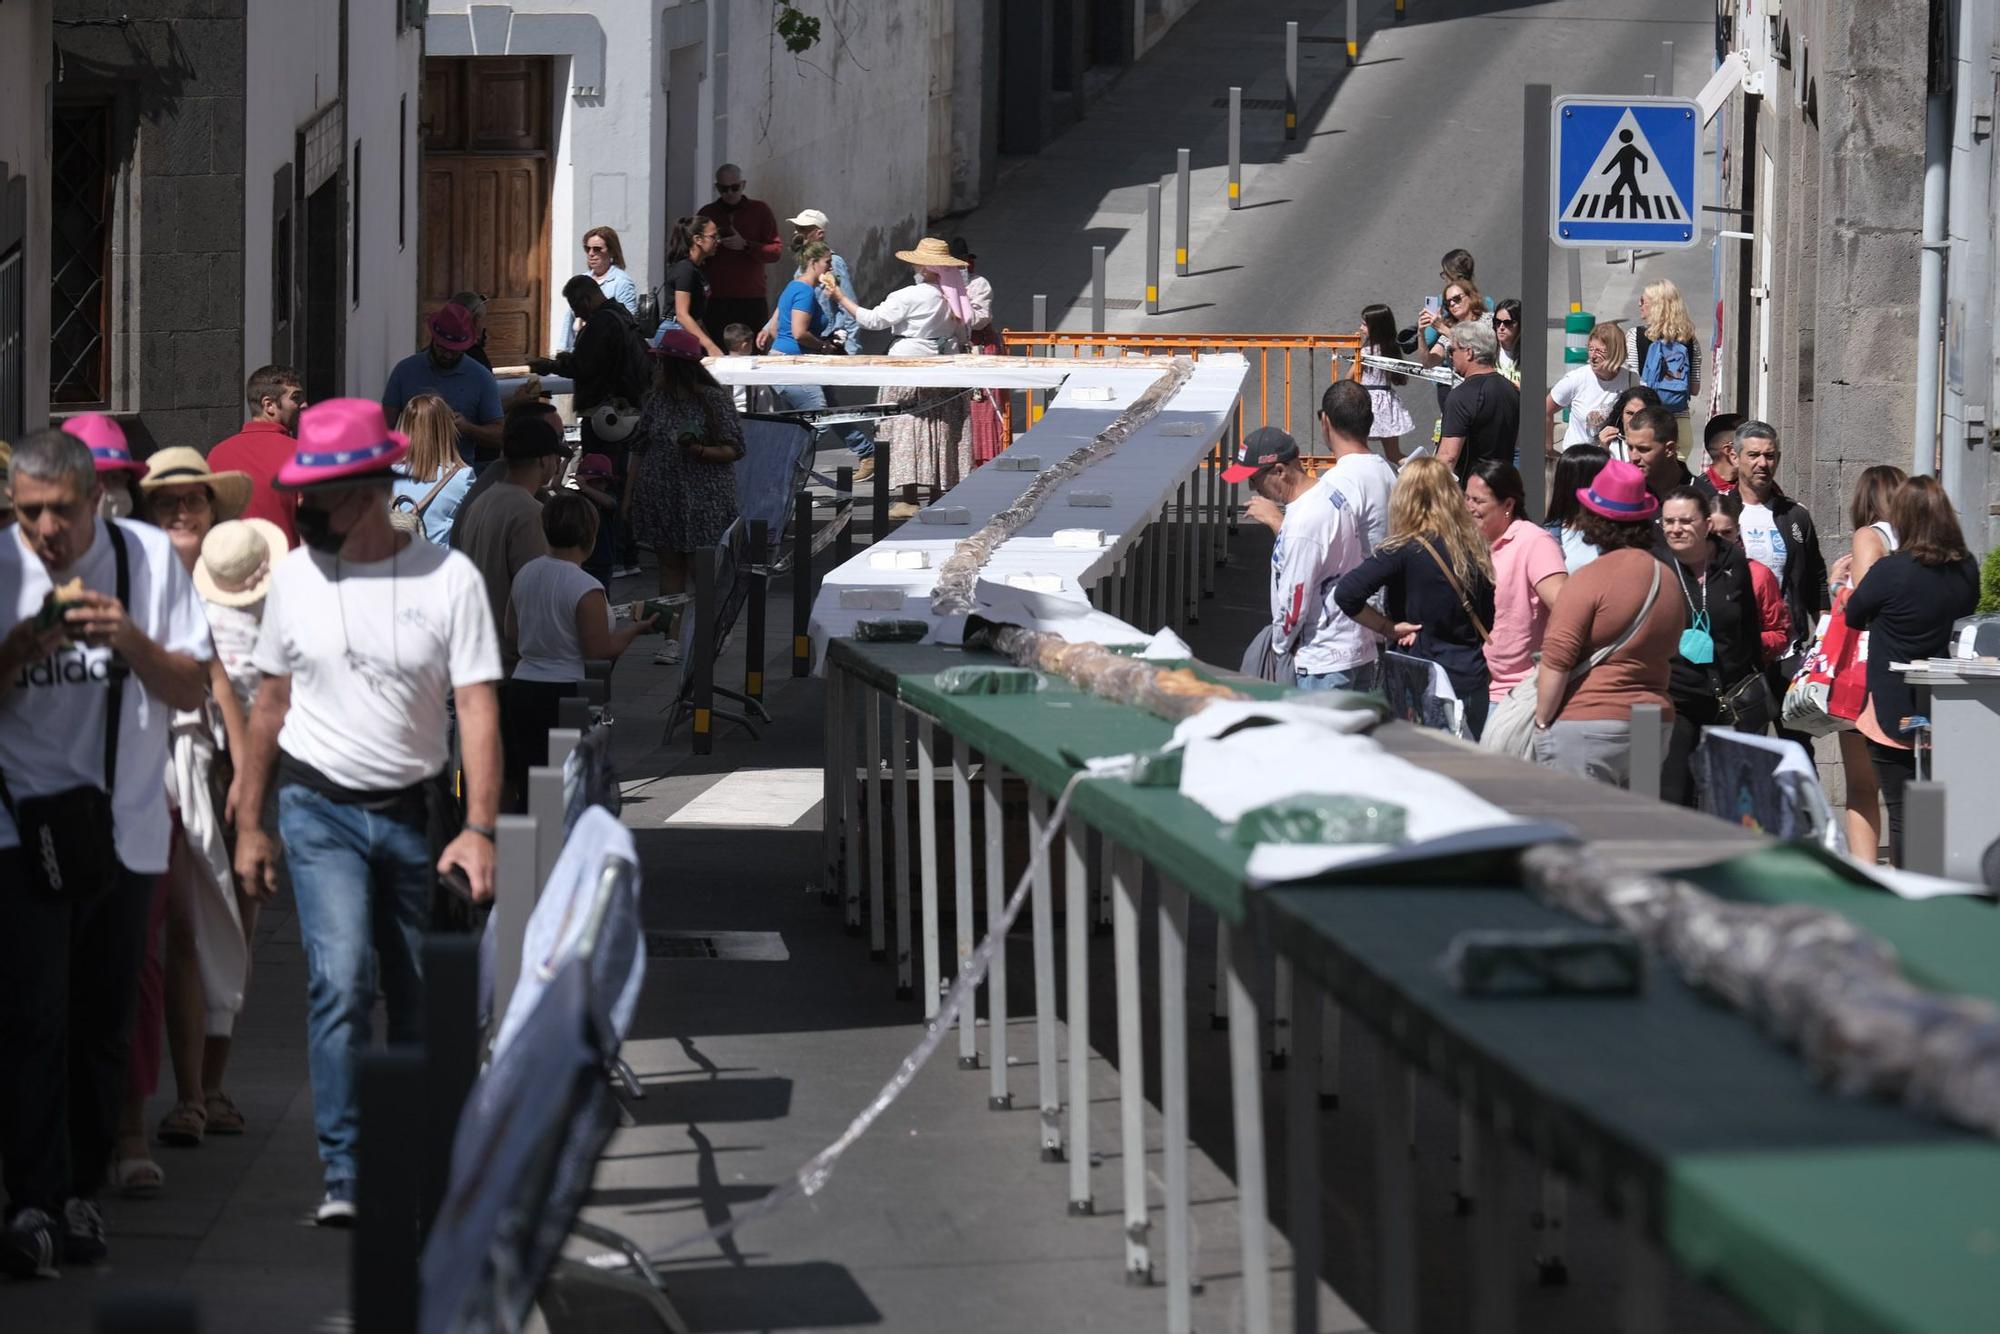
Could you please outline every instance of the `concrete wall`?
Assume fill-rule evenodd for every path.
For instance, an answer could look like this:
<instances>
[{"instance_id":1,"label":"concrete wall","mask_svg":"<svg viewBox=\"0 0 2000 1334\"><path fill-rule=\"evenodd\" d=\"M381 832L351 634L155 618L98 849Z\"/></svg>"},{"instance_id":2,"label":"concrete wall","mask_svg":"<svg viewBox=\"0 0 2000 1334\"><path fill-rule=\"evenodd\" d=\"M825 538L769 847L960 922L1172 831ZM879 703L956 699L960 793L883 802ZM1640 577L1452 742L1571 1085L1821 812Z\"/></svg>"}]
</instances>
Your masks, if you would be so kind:
<instances>
[{"instance_id":1,"label":"concrete wall","mask_svg":"<svg viewBox=\"0 0 2000 1334\"><path fill-rule=\"evenodd\" d=\"M0 4L0 254L18 241L22 244L24 316L22 425L31 430L46 423L48 412L49 364L48 294L50 282L49 243L51 228L49 180L48 110L52 73L51 0L15 0ZM15 423L0 420L0 435L14 430Z\"/></svg>"},{"instance_id":2,"label":"concrete wall","mask_svg":"<svg viewBox=\"0 0 2000 1334\"><path fill-rule=\"evenodd\" d=\"M243 160L244 0L211 0L192 18L185 0L57 0L55 18L107 20L99 25L58 27L55 36L63 78L56 95L114 96L119 109L120 220L114 252L114 378L111 401L139 452L174 444L204 447L235 429L241 422Z\"/></svg>"},{"instance_id":3,"label":"concrete wall","mask_svg":"<svg viewBox=\"0 0 2000 1334\"><path fill-rule=\"evenodd\" d=\"M1829 557L1846 548L1845 506L1858 471L1876 462L1909 466L1913 416L1928 5L1922 0L1795 0L1785 5L1774 35L1791 64L1767 67L1761 97L1738 92L1729 100L1726 142L1731 174L1728 203L1739 207L1765 149L1773 156L1769 189L1754 200L1756 243L1726 243L1723 290L1729 339L1750 352L1748 382L1737 381L1734 355L1724 354L1730 380L1723 407L1754 411L1759 364L1769 357L1769 413L1783 433L1786 456L1780 479L1818 519ZM1738 0L1738 46L1752 47L1770 12L1764 0ZM1761 335L1757 298L1743 289L1768 289L1771 312L1769 343ZM1771 264L1764 265L1762 237L1771 237Z\"/></svg>"},{"instance_id":4,"label":"concrete wall","mask_svg":"<svg viewBox=\"0 0 2000 1334\"><path fill-rule=\"evenodd\" d=\"M417 208L422 35L419 29L398 30L399 0L349 0L347 33L349 86L344 111L348 265L353 261L354 228L360 228L360 282L346 272L343 384L347 392L367 398L378 395L392 364L416 346ZM275 175L288 164L298 173L297 133L317 116L341 102L341 7L318 0L260 0L250 7L246 28L245 173L242 378L271 359ZM360 177L354 177L355 145L362 146Z\"/></svg>"},{"instance_id":5,"label":"concrete wall","mask_svg":"<svg viewBox=\"0 0 2000 1334\"><path fill-rule=\"evenodd\" d=\"M910 246L927 228L927 164L931 114L930 69L934 31L943 14L933 0L828 0L811 11L823 19L822 40L799 58L787 53L770 28L770 6L762 0L710 0L711 9L727 21L727 73L713 151L714 162L732 161L742 168L753 196L768 202L780 219L808 206L828 214L832 241L846 258L864 299L878 299L904 280L892 252ZM772 265L773 294L791 274Z\"/></svg>"}]
</instances>

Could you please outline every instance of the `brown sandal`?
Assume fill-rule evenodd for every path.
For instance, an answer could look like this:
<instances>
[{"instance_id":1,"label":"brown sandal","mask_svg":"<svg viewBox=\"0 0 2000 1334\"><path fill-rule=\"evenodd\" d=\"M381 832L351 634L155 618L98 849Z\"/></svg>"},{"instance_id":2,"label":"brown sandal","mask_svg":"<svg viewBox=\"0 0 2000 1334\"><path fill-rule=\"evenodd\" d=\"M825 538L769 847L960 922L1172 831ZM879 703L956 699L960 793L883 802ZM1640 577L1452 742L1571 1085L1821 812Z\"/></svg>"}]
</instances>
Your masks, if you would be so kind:
<instances>
[{"instance_id":1,"label":"brown sandal","mask_svg":"<svg viewBox=\"0 0 2000 1334\"><path fill-rule=\"evenodd\" d=\"M205 1110L199 1105L184 1102L176 1104L160 1123L156 1136L162 1144L177 1147L196 1147L201 1144L206 1128L207 1120Z\"/></svg>"},{"instance_id":2,"label":"brown sandal","mask_svg":"<svg viewBox=\"0 0 2000 1334\"><path fill-rule=\"evenodd\" d=\"M204 1109L207 1133L229 1136L245 1134L246 1123L244 1116L227 1093L216 1091L206 1095Z\"/></svg>"}]
</instances>

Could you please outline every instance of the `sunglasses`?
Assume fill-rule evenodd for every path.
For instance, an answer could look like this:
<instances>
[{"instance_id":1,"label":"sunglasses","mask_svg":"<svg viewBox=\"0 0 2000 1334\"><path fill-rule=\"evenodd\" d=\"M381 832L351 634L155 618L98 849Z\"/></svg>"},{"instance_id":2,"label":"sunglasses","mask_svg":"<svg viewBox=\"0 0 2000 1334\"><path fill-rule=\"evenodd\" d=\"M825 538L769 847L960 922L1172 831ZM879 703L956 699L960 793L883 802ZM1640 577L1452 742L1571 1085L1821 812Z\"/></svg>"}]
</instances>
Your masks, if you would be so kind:
<instances>
[{"instance_id":1,"label":"sunglasses","mask_svg":"<svg viewBox=\"0 0 2000 1334\"><path fill-rule=\"evenodd\" d=\"M1446 299L1448 304L1453 305L1463 304L1467 299L1463 293L1448 295Z\"/></svg>"},{"instance_id":2,"label":"sunglasses","mask_svg":"<svg viewBox=\"0 0 2000 1334\"><path fill-rule=\"evenodd\" d=\"M196 512L212 508L208 491L204 488L179 494L159 493L149 498L149 508L156 513L174 513L184 510Z\"/></svg>"},{"instance_id":3,"label":"sunglasses","mask_svg":"<svg viewBox=\"0 0 2000 1334\"><path fill-rule=\"evenodd\" d=\"M1506 328L1517 327L1519 322L1517 320L1501 318L1496 318L1492 321L1496 328Z\"/></svg>"},{"instance_id":4,"label":"sunglasses","mask_svg":"<svg viewBox=\"0 0 2000 1334\"><path fill-rule=\"evenodd\" d=\"M743 191L746 183L739 182L734 184L727 184L717 183L716 190L720 193L739 193Z\"/></svg>"},{"instance_id":5,"label":"sunglasses","mask_svg":"<svg viewBox=\"0 0 2000 1334\"><path fill-rule=\"evenodd\" d=\"M586 253L608 253L608 247L601 244L587 244L583 247Z\"/></svg>"}]
</instances>

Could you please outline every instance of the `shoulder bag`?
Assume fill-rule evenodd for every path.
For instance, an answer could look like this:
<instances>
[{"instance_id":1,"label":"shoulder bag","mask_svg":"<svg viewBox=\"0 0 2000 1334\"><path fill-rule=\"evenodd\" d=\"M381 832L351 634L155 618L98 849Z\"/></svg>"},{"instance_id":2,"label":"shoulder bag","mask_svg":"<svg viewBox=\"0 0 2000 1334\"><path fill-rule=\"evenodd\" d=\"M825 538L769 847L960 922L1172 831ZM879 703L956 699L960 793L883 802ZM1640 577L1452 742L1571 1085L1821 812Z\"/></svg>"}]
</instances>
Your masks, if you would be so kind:
<instances>
[{"instance_id":1,"label":"shoulder bag","mask_svg":"<svg viewBox=\"0 0 2000 1334\"><path fill-rule=\"evenodd\" d=\"M1454 571L1427 538L1417 534L1414 539L1430 556L1443 574L1483 645L1490 641L1490 633L1473 608L1467 593Z\"/></svg>"},{"instance_id":2,"label":"shoulder bag","mask_svg":"<svg viewBox=\"0 0 2000 1334\"><path fill-rule=\"evenodd\" d=\"M102 787L81 786L50 795L15 799L0 774L0 800L14 820L30 885L47 896L90 895L110 884L118 869L113 805L124 681L131 669L113 654L108 667ZM129 603L130 583L127 547L116 521L105 522L116 560L116 595L121 605Z\"/></svg>"},{"instance_id":3,"label":"shoulder bag","mask_svg":"<svg viewBox=\"0 0 2000 1334\"><path fill-rule=\"evenodd\" d=\"M1480 748L1522 759L1532 759L1536 712L1538 707L1538 668L1529 672L1490 712L1479 742ZM1648 592L1633 620L1613 642L1594 652L1586 661L1569 672L1565 682L1565 694L1590 672L1627 644L1643 626L1655 603L1661 582L1660 562L1654 559L1652 577Z\"/></svg>"},{"instance_id":4,"label":"shoulder bag","mask_svg":"<svg viewBox=\"0 0 2000 1334\"><path fill-rule=\"evenodd\" d=\"M416 535L423 535L422 519L428 508L444 488L467 464L445 473L420 500L408 507L408 497L401 497L391 509L391 523L396 529Z\"/></svg>"}]
</instances>

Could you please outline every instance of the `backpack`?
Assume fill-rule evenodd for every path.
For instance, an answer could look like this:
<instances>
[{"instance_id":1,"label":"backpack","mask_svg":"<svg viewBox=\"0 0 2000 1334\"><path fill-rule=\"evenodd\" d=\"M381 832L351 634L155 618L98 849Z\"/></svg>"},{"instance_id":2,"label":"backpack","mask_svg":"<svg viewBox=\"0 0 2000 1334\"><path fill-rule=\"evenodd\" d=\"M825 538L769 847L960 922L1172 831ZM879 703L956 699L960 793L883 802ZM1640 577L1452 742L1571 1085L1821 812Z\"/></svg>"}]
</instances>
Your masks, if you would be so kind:
<instances>
[{"instance_id":1,"label":"backpack","mask_svg":"<svg viewBox=\"0 0 2000 1334\"><path fill-rule=\"evenodd\" d=\"M1641 332L1641 383L1654 389L1666 409L1677 414L1688 410L1691 391L1691 354L1687 344L1679 341L1650 341Z\"/></svg>"}]
</instances>

